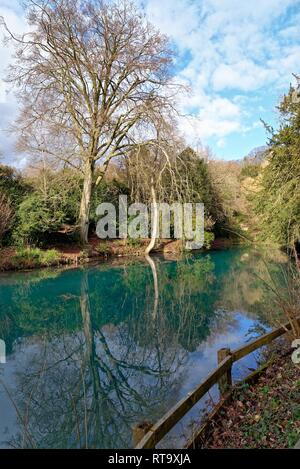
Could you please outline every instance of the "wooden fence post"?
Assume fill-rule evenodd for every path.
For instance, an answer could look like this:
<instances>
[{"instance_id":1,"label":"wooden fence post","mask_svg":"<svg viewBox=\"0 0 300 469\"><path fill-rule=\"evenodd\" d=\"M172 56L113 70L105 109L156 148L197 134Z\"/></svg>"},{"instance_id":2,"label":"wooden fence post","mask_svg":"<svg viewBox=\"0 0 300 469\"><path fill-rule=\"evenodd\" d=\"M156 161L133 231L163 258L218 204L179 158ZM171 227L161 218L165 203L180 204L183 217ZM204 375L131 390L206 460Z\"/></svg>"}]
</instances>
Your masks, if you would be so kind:
<instances>
[{"instance_id":1,"label":"wooden fence post","mask_svg":"<svg viewBox=\"0 0 300 469\"><path fill-rule=\"evenodd\" d=\"M219 380L218 383L220 394L222 396L223 396L228 392L232 385L232 367L230 367ZM219 350L218 351L218 364L219 364L226 358L231 355L231 351L230 348L223 348Z\"/></svg>"},{"instance_id":2,"label":"wooden fence post","mask_svg":"<svg viewBox=\"0 0 300 469\"><path fill-rule=\"evenodd\" d=\"M137 445L147 433L149 430L153 425L151 422L144 422L142 423L137 425L133 427L132 432L132 437L133 447L135 448Z\"/></svg>"}]
</instances>

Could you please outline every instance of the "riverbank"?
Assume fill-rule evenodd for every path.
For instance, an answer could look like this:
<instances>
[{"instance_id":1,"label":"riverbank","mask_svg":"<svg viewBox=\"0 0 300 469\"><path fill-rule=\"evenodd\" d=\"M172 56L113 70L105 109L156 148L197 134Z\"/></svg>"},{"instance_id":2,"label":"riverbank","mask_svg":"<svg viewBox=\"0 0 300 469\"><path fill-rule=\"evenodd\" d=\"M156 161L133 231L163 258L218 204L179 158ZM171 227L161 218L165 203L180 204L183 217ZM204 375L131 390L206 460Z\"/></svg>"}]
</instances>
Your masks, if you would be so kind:
<instances>
[{"instance_id":1,"label":"riverbank","mask_svg":"<svg viewBox=\"0 0 300 469\"><path fill-rule=\"evenodd\" d=\"M233 448L238 449L258 448L275 449L294 448L300 437L300 365L296 365L292 362L290 353L276 358L254 385L242 385L236 389L230 402L222 410L219 415L213 422L209 434L199 447L211 449Z\"/></svg>"},{"instance_id":2,"label":"riverbank","mask_svg":"<svg viewBox=\"0 0 300 469\"><path fill-rule=\"evenodd\" d=\"M94 237L89 240L89 244L84 248L80 245L75 243L53 244L46 249L26 248L21 250L15 247L5 247L0 250L0 272L31 270L39 268L54 266L76 265L80 265L111 258L130 257L141 257L145 255L145 249L149 243L149 239L135 240L117 240L100 241L98 238ZM167 257L177 256L185 250L181 240L164 239L158 241L152 253L162 253ZM208 246L204 249L221 249L232 246L233 241L229 239L219 238L212 242L211 246Z\"/></svg>"}]
</instances>

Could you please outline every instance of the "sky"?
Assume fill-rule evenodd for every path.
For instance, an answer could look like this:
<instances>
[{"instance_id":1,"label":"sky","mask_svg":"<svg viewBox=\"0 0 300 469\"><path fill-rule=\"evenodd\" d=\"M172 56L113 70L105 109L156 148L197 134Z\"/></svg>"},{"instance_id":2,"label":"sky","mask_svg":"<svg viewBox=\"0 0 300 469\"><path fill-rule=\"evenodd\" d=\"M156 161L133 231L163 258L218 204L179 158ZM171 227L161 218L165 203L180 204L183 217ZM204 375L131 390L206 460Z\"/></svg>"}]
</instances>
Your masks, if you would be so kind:
<instances>
[{"instance_id":1,"label":"sky","mask_svg":"<svg viewBox=\"0 0 300 469\"><path fill-rule=\"evenodd\" d=\"M260 119L276 126L278 119L276 107L280 99L293 81L293 73L300 74L300 0L137 0L144 9L149 20L165 34L169 36L177 53L175 65L175 81L189 86L191 91L188 95L181 94L178 98L178 106L180 113L179 128L189 144L197 148L201 145L210 147L214 155L227 160L238 159L246 155L254 148L265 144L267 136ZM0 44L0 148L6 159L21 167L25 162L24 156L14 155L14 137L4 131L17 114L18 105L14 96L3 81L5 70L10 60L11 51ZM12 30L19 33L27 29L23 10L17 0L0 0L0 13Z\"/></svg>"}]
</instances>

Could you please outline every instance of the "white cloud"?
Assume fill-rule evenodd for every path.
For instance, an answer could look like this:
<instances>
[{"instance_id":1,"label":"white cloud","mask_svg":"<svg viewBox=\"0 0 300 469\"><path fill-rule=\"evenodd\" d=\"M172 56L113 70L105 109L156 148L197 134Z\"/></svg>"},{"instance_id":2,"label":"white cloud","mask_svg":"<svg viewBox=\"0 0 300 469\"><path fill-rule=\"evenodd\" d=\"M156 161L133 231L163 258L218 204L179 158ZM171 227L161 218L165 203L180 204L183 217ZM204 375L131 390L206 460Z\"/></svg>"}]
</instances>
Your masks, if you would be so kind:
<instances>
[{"instance_id":1,"label":"white cloud","mask_svg":"<svg viewBox=\"0 0 300 469\"><path fill-rule=\"evenodd\" d=\"M246 119L249 115L249 104L256 100L252 93L263 96L265 91L285 90L290 82L292 73L299 72L300 52L300 36L295 34L299 29L300 19L299 12L300 2L293 0L261 0L256 3L237 0L163 0L147 0L145 9L148 16L164 33L168 34L176 45L180 54L177 77L192 86L193 92L192 96L181 101L184 115L192 112L194 116L187 125L186 121L180 125L189 136L198 132L198 137L204 139L212 137L220 138L219 143L224 136L234 132L247 131ZM293 7L293 14L287 15L289 7ZM257 121L260 115L254 115L253 122ZM185 67L180 67L180 62L185 63ZM233 92L237 94L238 99L234 97Z\"/></svg>"},{"instance_id":2,"label":"white cloud","mask_svg":"<svg viewBox=\"0 0 300 469\"><path fill-rule=\"evenodd\" d=\"M240 132L244 131L241 122L241 110L238 106L227 99L218 97L211 99L204 97L201 108L199 108L197 115L181 118L179 125L181 131L192 144L197 143L199 139L204 140L213 137L215 137L221 141L224 141L225 136L233 132L240 131ZM204 100L206 101L204 106L203 104Z\"/></svg>"},{"instance_id":3,"label":"white cloud","mask_svg":"<svg viewBox=\"0 0 300 469\"><path fill-rule=\"evenodd\" d=\"M14 138L7 131L10 125L16 117L18 110L18 106L17 101L11 89L11 86L4 81L7 72L7 68L12 58L14 51L12 46L3 43L4 35L5 37L4 29L0 27L0 151L6 160L17 165L18 166L23 157L22 155L18 156L15 154L14 147ZM23 12L18 1L10 0L1 0L0 9L0 17L3 17L9 29L16 34L21 34L26 31L26 24Z\"/></svg>"},{"instance_id":4,"label":"white cloud","mask_svg":"<svg viewBox=\"0 0 300 469\"><path fill-rule=\"evenodd\" d=\"M24 16L20 15L17 11L2 4L0 4L0 17L3 17L9 29L16 34L21 34L26 31L26 24ZM0 48L0 78L3 79L5 75L7 66L9 65L13 52L13 48L11 45L3 44L3 41L5 34L4 28L0 28L0 41L1 39ZM15 3L11 1L12 5Z\"/></svg>"},{"instance_id":5,"label":"white cloud","mask_svg":"<svg viewBox=\"0 0 300 469\"><path fill-rule=\"evenodd\" d=\"M251 91L265 86L274 80L274 74L276 77L276 70L269 68L268 70L262 66L256 65L252 60L242 60L231 65L221 64L217 67L212 75L212 86L217 92L226 89L237 89L243 91Z\"/></svg>"}]
</instances>

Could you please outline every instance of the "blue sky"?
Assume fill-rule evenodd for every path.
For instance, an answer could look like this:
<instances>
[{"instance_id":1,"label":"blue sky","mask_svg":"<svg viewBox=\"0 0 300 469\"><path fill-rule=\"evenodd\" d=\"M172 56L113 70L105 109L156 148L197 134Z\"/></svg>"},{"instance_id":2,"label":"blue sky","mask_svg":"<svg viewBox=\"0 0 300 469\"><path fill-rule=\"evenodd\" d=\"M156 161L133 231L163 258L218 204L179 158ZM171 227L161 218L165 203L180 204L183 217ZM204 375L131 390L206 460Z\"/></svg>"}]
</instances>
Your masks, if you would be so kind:
<instances>
[{"instance_id":1,"label":"blue sky","mask_svg":"<svg viewBox=\"0 0 300 469\"><path fill-rule=\"evenodd\" d=\"M170 37L178 53L175 66L176 74L175 80L190 87L191 91L189 95L181 94L178 98L178 107L182 116L178 121L179 128L189 144L197 147L201 145L210 147L216 156L226 159L236 159L245 155L254 147L264 145L266 141L266 133L260 122L260 118L276 126L276 105L293 80L292 73L300 74L300 0L137 0L143 7L149 20L164 33ZM23 157L15 155L13 149L13 137L7 135L4 131L17 113L17 102L3 81L4 71L10 59L11 51L0 45L0 149L6 158L18 165L24 164ZM26 25L22 8L17 0L0 0L0 15L4 16L10 28L19 33L25 30Z\"/></svg>"},{"instance_id":2,"label":"blue sky","mask_svg":"<svg viewBox=\"0 0 300 469\"><path fill-rule=\"evenodd\" d=\"M276 126L277 120L276 105L293 80L292 73L300 74L300 2L296 0L263 0L255 1L225 0L145 0L143 4L149 18L160 30L170 36L178 51L176 79L192 87L192 97L182 99L180 104L183 113L194 116L180 121L180 127L188 140L196 145L199 140L205 145L209 145L217 156L227 159L235 159L247 154L254 147L266 144L266 133L261 123L260 118Z\"/></svg>"}]
</instances>

